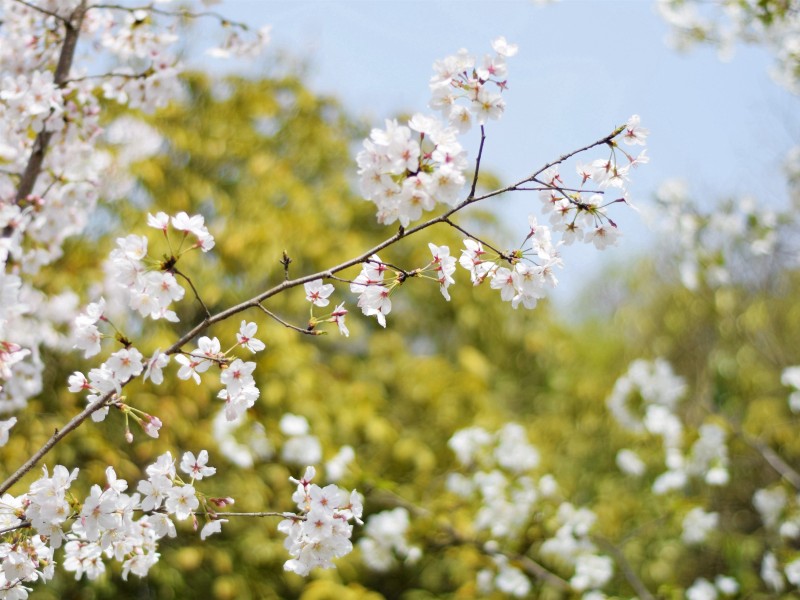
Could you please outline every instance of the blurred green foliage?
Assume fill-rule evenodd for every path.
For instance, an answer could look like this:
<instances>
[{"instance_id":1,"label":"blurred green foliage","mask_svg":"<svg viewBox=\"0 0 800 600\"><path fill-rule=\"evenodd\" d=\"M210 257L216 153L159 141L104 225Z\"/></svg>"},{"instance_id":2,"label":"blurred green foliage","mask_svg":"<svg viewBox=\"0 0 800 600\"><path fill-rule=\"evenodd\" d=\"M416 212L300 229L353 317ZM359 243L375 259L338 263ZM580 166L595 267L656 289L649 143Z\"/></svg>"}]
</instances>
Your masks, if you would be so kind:
<instances>
[{"instance_id":1,"label":"blurred green foliage","mask_svg":"<svg viewBox=\"0 0 800 600\"><path fill-rule=\"evenodd\" d=\"M513 310L486 286L472 289L461 270L449 304L441 298L435 282L411 279L395 292L387 330L361 315L346 285L338 283L333 302L347 300L351 337L300 335L254 311L240 316L256 322L268 349L255 359L261 396L247 418L262 425L274 447L282 445L277 421L287 412L305 416L330 459L344 443L353 446L357 458L340 484L364 492L367 514L400 505L413 507L411 539L424 549L421 561L387 574L372 574L361 564L358 551L339 561L337 570L315 572L306 580L282 571L286 555L275 519L234 519L204 544L186 523L175 540L161 541L161 560L147 579L122 581L117 566L99 583L75 582L66 572L35 591L34 598L287 598L322 599L479 597L474 576L487 562L468 525L476 509L444 491L444 478L456 464L446 442L457 429L478 424L493 430L510 420L523 424L542 455L541 473L553 473L564 498L597 511L596 535L619 550L646 586L660 597L674 598L698 576L735 575L751 598L768 597L757 575L766 536L750 504L753 490L780 479L741 436L731 438L732 484L722 489L697 486L682 493L653 497L648 488L659 468L660 444L626 434L611 420L604 402L616 379L635 358L667 358L689 386L682 410L685 423L698 425L709 418L771 446L790 461L800 458L796 417L790 416L780 378L781 368L800 362L796 340L800 338L797 274L780 273L769 287L686 291L662 259L594 285L590 310L555 315L546 302L533 311ZM370 205L354 193L353 148L366 131L333 100L316 96L295 78L211 80L194 74L187 79L188 98L149 119L165 138L165 152L135 166L140 201L106 207L108 222L151 238L151 251L164 242L145 226L146 211L202 213L218 243L211 253L179 263L212 312L229 307L283 280L282 252L291 257L290 275L297 276L325 269L366 250L393 232L377 225ZM158 388L137 381L126 389L129 403L163 419L161 438L152 441L134 427L135 442L124 443L122 415L113 413L100 425L86 424L49 457L48 464L82 465L79 487L102 481L109 461L134 487L146 465L164 451L208 449L218 474L199 487L209 495L234 496L237 511L292 510L290 477L303 469L273 457L243 471L217 452L210 421L220 408L213 372L199 386L170 377ZM29 435L4 449L5 465L16 465L84 402L64 388L67 375L78 367L74 356L49 356L48 390L19 421ZM48 275L50 289L98 279L116 233L111 226L107 237L73 241L58 269ZM165 347L204 315L186 291L178 328L118 323L144 353ZM461 237L443 227L381 252L383 260L411 269L431 260L426 243L448 244L457 256ZM699 503L720 512L725 532L697 551L679 543L682 514ZM269 310L304 328L309 306L300 288L268 300ZM651 469L641 482L622 475L614 463L618 449L635 446ZM528 533L513 551L524 553L540 544L553 516L545 510L531 516ZM459 217L487 238L503 240L506 232L485 212L473 212ZM209 331L226 348L234 343L240 317ZM618 568L612 586L622 598L634 595L633 588ZM535 586L537 598L563 598L564 594ZM548 565L568 580L572 573Z\"/></svg>"}]
</instances>

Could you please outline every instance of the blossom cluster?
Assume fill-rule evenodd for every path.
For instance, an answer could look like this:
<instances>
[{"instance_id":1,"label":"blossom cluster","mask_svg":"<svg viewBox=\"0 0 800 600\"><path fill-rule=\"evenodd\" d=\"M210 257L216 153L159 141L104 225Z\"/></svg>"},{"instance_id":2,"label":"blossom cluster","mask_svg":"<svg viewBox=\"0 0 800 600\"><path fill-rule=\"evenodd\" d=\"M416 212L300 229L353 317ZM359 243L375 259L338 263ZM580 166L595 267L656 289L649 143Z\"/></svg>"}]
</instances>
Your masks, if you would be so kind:
<instances>
[{"instance_id":1,"label":"blossom cluster","mask_svg":"<svg viewBox=\"0 0 800 600\"><path fill-rule=\"evenodd\" d=\"M628 203L626 187L631 169L648 161L645 150L635 157L622 150L613 138L619 136L624 144L644 146L649 131L641 126L639 115L633 115L609 140L610 157L575 166L581 182L574 187L566 187L555 165L529 179L536 183L552 228L539 223L534 215L529 216L529 231L520 247L508 252L493 251L491 257L481 241L466 237L459 263L469 271L472 284L477 285L488 279L492 288L499 290L502 299L516 308L521 305L531 310L546 293L546 289L558 285L554 270L563 266L558 250L560 245L584 240L599 249L616 244L619 237L617 226L607 214L607 207L616 202ZM457 192L463 182L452 188L453 195L425 194L429 172L417 158L428 156L410 136L410 131L422 123L435 122L417 115L409 122L410 129L391 121L385 131L374 130L359 157L362 191L378 205L378 221L389 224L398 218L403 228L422 215L422 210L433 210L436 197L452 206L458 201ZM353 293L359 294L358 305L366 316L375 316L384 327L385 317L391 310L390 293L409 275L402 273L387 282L383 276L388 267L375 255L363 264L361 272L350 286ZM449 301L448 287L452 282L452 259L447 248L429 244L443 295ZM605 202L604 195L607 189L618 189L622 197ZM458 57L451 57L452 66L440 65L443 73L460 65ZM601 190L585 190L586 181L594 183ZM417 192L404 194L401 185L413 188ZM619 165L617 158L621 152L628 161ZM553 232L558 233L562 239L553 243ZM438 152L434 150L429 156L434 159ZM451 157L446 164L457 164Z\"/></svg>"},{"instance_id":2,"label":"blossom cluster","mask_svg":"<svg viewBox=\"0 0 800 600\"><path fill-rule=\"evenodd\" d=\"M87 377L83 373L76 371L68 379L68 388L70 392L77 393L88 391L86 398L87 404L91 405L107 396L105 405L92 413L92 418L96 423L104 420L108 413L110 404L117 403L121 394L122 386L132 378L139 376L144 370L145 366L142 353L132 346L115 352L104 362L100 366L90 370ZM161 422L153 418L145 429L151 437L157 437Z\"/></svg>"},{"instance_id":3,"label":"blossom cluster","mask_svg":"<svg viewBox=\"0 0 800 600\"><path fill-rule=\"evenodd\" d=\"M68 349L60 329L77 313L78 296L69 290L48 298L38 287L32 277L63 255L63 243L86 229L99 199L120 199L132 188L126 165L159 150L160 138L131 116L110 125L106 136L101 125L101 99L110 99L128 107L151 111L182 95L179 75L183 67L174 50L179 41L176 26L181 19L193 17L191 11L150 10L75 0L41 0L26 2L2 0L3 36L0 51L0 187L0 375L0 410L16 410L41 391L42 371L41 348ZM164 296L181 294L169 272L142 274L136 307L141 313L170 318L174 314L164 307ZM251 54L268 41L267 31L253 32L229 22L226 30L240 34L222 44L229 50ZM118 143L139 135L134 145L145 152L134 155ZM135 262L136 240L119 251L129 262ZM74 55L61 49L79 41Z\"/></svg>"},{"instance_id":4,"label":"blossom cluster","mask_svg":"<svg viewBox=\"0 0 800 600\"><path fill-rule=\"evenodd\" d=\"M109 358L98 367L90 369L87 376L77 370L68 378L68 390L74 393L88 392L86 399L91 406L105 397L105 402L92 413L92 419L97 422L104 420L113 405L138 423L146 434L157 438L163 422L158 418L122 402L122 387L132 379L141 375L158 386L164 379L163 371L170 362L170 356L158 349L150 359L145 359L141 352L126 341L126 347L111 354ZM213 364L221 369L220 382L224 387L218 394L218 398L224 401L224 413L228 421L236 421L249 408L253 406L260 394L253 375L257 363L236 358L231 359L229 355L235 348L242 347L254 354L267 346L255 336L258 328L255 323L242 321L236 337L236 343L226 352L221 351L220 340L203 335L198 341L196 350L178 354L174 360L180 365L177 374L178 379L185 380L191 379L200 385L201 377ZM99 353L103 335L97 326L98 322L108 320L104 317L105 303L102 299L98 302L89 304L84 312L76 318L73 329L77 347L84 349L87 357ZM126 428L126 439L133 440L130 430Z\"/></svg>"},{"instance_id":5,"label":"blossom cluster","mask_svg":"<svg viewBox=\"0 0 800 600\"><path fill-rule=\"evenodd\" d=\"M568 186L563 180L556 164L541 173L533 180L544 187L539 192L545 214L549 215L550 224L561 236L564 244L569 245L577 241L591 243L599 250L616 244L620 235L617 225L607 216L607 206L620 201L629 204L627 188L631 171L638 166L650 162L645 149L634 157L623 149L614 141L609 144L610 152L608 157L594 159L588 165L578 161L574 168L581 181L574 186ZM618 133L623 143L628 146L645 146L649 130L641 126L639 115L632 115ZM609 201L605 195L615 190L620 196ZM587 182L600 189L586 189ZM619 161L618 152L624 156L625 162Z\"/></svg>"},{"instance_id":6,"label":"blossom cluster","mask_svg":"<svg viewBox=\"0 0 800 600\"><path fill-rule=\"evenodd\" d=\"M699 578L685 591L685 597L688 600L718 600L719 598L734 597L739 593L739 584L733 577L719 575L712 582L704 578Z\"/></svg>"},{"instance_id":7,"label":"blossom cluster","mask_svg":"<svg viewBox=\"0 0 800 600\"><path fill-rule=\"evenodd\" d=\"M485 55L479 67L476 58L463 49L456 54L436 61L433 66L435 73L429 82L432 95L430 107L439 110L451 126L456 127L459 132L463 133L470 129L474 121L484 125L489 119L498 119L504 111L506 105L500 92L507 88L507 59L513 57L518 51L516 44L509 43L502 36L492 41L493 55Z\"/></svg>"},{"instance_id":8,"label":"blossom cluster","mask_svg":"<svg viewBox=\"0 0 800 600\"><path fill-rule=\"evenodd\" d=\"M789 493L780 483L766 488L757 489L752 496L752 504L761 520L774 542L763 554L761 566L761 577L769 589L778 593L786 591L787 583L800 590L800 554L795 550L800 537L800 498L795 491Z\"/></svg>"},{"instance_id":9,"label":"blossom cluster","mask_svg":"<svg viewBox=\"0 0 800 600\"><path fill-rule=\"evenodd\" d=\"M398 220L403 228L421 217L424 211L430 211L440 202L452 207L458 202L460 192L466 181L464 174L467 165L466 154L457 140L457 131L433 118L416 113L408 122L407 126L401 125L395 120L387 120L385 129L373 129L368 140L364 140L364 149L357 156L358 170L361 192L376 205L378 222L387 225Z\"/></svg>"},{"instance_id":10,"label":"blossom cluster","mask_svg":"<svg viewBox=\"0 0 800 600\"><path fill-rule=\"evenodd\" d=\"M78 469L70 471L60 464L54 467L52 477L45 466L41 477L31 484L27 493L17 497L7 494L0 500L0 526L5 529L30 527L37 535L17 536L14 542L0 543L0 589L7 598L26 598L29 590L25 584L51 579L55 568L54 551L63 547L65 570L74 573L76 578L96 579L106 571L104 559L113 559L121 563L123 580L131 573L143 578L159 558L158 540L177 535L175 522L190 519L197 529L197 511L201 509L207 520L200 533L201 540L218 531L226 520L218 518L216 509L234 503L232 498L209 498L197 493L194 484L213 475L217 469L208 466L208 452L204 449L196 456L190 452L183 453L179 468L189 478L187 483L178 473L172 456L168 451L146 468L147 478L138 482L136 493L126 493L128 482L119 478L112 466L106 469L105 486L93 485L88 496L82 502L76 503L69 489L78 476Z\"/></svg>"},{"instance_id":11,"label":"blossom cluster","mask_svg":"<svg viewBox=\"0 0 800 600\"><path fill-rule=\"evenodd\" d=\"M360 524L363 508L361 495L355 490L348 492L331 483L323 488L311 482L315 475L315 469L309 466L301 479L290 479L298 486L292 497L300 513L284 513L284 519L278 526L279 531L287 536L284 545L292 558L283 565L286 570L305 576L314 568L334 568L333 559L346 555L352 551L352 521Z\"/></svg>"},{"instance_id":12,"label":"blossom cluster","mask_svg":"<svg viewBox=\"0 0 800 600\"><path fill-rule=\"evenodd\" d=\"M253 375L256 365L254 361L244 361L239 358L230 359L228 355L232 349L241 346L248 349L253 353L263 350L266 346L263 342L255 337L258 325L242 320L237 337L237 343L228 352L222 352L220 340L215 337L202 336L198 341L196 349L190 352L178 354L175 359L181 366L177 374L178 378L184 380L192 379L199 385L201 381L200 375L208 370L213 364L221 368L220 383L225 387L217 393L217 397L224 402L224 411L227 421L237 421L247 409L252 407L260 394Z\"/></svg>"},{"instance_id":13,"label":"blossom cluster","mask_svg":"<svg viewBox=\"0 0 800 600\"><path fill-rule=\"evenodd\" d=\"M453 208L459 200L459 194L466 181L464 173L467 167L466 153L457 140L458 134L467 131L475 119L482 124L488 119L498 119L506 106L500 93L492 90L492 86L501 91L506 87L506 59L516 54L516 47L501 37L493 42L495 55L485 57L481 67L476 66L476 59L463 50L434 64L435 74L430 83L432 94L431 107L441 111L447 121L417 113L403 126L395 120L387 120L385 129L373 129L357 159L361 190L365 197L376 205L378 223L389 224L398 221L403 228L421 217L424 211L431 211L439 202Z\"/></svg>"},{"instance_id":14,"label":"blossom cluster","mask_svg":"<svg viewBox=\"0 0 800 600\"><path fill-rule=\"evenodd\" d=\"M453 275L456 269L456 258L450 255L450 248L429 243L428 247L432 257L429 263L410 272L399 271L382 262L378 255L373 255L363 262L361 271L350 284L350 291L358 296L357 305L365 316L375 316L381 327L386 327L386 317L392 310L391 293L410 277L420 277L436 281L444 298L450 302L449 286L454 283ZM386 278L386 271L392 273L391 277Z\"/></svg>"},{"instance_id":15,"label":"blossom cluster","mask_svg":"<svg viewBox=\"0 0 800 600\"><path fill-rule=\"evenodd\" d=\"M728 485L730 478L727 438L728 430L716 419L711 418L693 428L696 438L689 449L685 450L683 438L687 429L678 404L687 391L686 381L675 374L667 361L659 359L652 362L637 359L617 382L608 402L612 415L622 427L639 436L653 435L662 438L664 444L666 471L655 477L651 487L654 494L661 495L678 489L684 499L693 480L717 487ZM800 558L794 552L781 556L783 563L778 558L775 541L790 545L800 538L800 499L789 495L780 484L755 490L751 504L762 521L771 541L764 550L761 562L761 578L766 586L774 592L785 591L787 582L800 587ZM687 510L681 512L681 541L690 546L709 545L717 538L722 527L726 527L721 512L708 510L704 507L689 504ZM719 575L712 581L700 576L685 591L686 597L695 600L714 599L737 596L740 583L731 576ZM617 455L618 466L628 475L643 477L649 466L634 452L626 448Z\"/></svg>"},{"instance_id":16,"label":"blossom cluster","mask_svg":"<svg viewBox=\"0 0 800 600\"><path fill-rule=\"evenodd\" d=\"M174 273L175 263L181 255L182 244L169 259L163 263L150 259L151 266L147 265L148 241L146 237L131 234L125 237L117 239L117 248L111 252L107 268L111 279L119 290L123 290L127 295L130 308L153 319L163 318L169 321L178 321L177 315L169 308L172 302L182 300L186 290L178 283ZM185 211L170 218L166 213L160 212L155 215L148 215L148 225L163 232L166 238L170 224L182 234L182 243L190 233L197 239L190 248L200 248L204 253L214 247L214 239L204 225L204 218L200 215L189 216Z\"/></svg>"},{"instance_id":17,"label":"blossom cluster","mask_svg":"<svg viewBox=\"0 0 800 600\"><path fill-rule=\"evenodd\" d=\"M313 306L325 307L330 304L329 296L334 292L334 286L331 284L324 284L320 278L304 284L304 289L306 293L306 298L312 305L312 317L309 323L309 328L312 329L321 321L335 323L341 335L348 337L349 331L345 319L348 312L344 307L344 303L338 304L327 316L318 318L313 316Z\"/></svg>"},{"instance_id":18,"label":"blossom cluster","mask_svg":"<svg viewBox=\"0 0 800 600\"><path fill-rule=\"evenodd\" d=\"M597 518L595 513L586 508L577 508L565 501L558 508L556 517L559 526L553 537L545 540L540 549L542 555L574 566L574 574L570 580L571 587L579 591L599 589L608 582L613 574L613 563L610 557L596 553L598 549L591 539L589 534Z\"/></svg>"},{"instance_id":19,"label":"blossom cluster","mask_svg":"<svg viewBox=\"0 0 800 600\"><path fill-rule=\"evenodd\" d=\"M499 291L502 300L510 303L515 310L520 304L529 309L534 309L540 299L545 297L547 287L555 287L558 282L553 269L564 266L557 249L560 244L553 244L550 229L539 224L532 214L529 218L529 231L521 247L505 255L495 255L492 260L488 260L488 253L480 242L468 238L464 240L465 247L459 259L459 264L469 272L473 285L479 285L489 278L491 288ZM510 267L500 266L501 261L507 261Z\"/></svg>"},{"instance_id":20,"label":"blossom cluster","mask_svg":"<svg viewBox=\"0 0 800 600\"><path fill-rule=\"evenodd\" d=\"M362 270L350 285L350 292L359 295L357 304L365 316L375 316L382 328L386 326L386 317L392 309L390 294L400 281L396 278L388 282L384 282L384 275L388 268L380 259L378 255L374 255L362 264Z\"/></svg>"}]
</instances>

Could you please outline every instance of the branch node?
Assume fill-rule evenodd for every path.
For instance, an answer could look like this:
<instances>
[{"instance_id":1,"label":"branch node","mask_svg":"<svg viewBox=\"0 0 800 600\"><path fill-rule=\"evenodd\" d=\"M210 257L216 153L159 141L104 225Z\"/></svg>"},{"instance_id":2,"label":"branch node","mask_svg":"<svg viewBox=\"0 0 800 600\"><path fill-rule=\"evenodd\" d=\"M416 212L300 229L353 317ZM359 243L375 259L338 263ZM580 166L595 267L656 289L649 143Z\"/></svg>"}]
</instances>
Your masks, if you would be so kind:
<instances>
[{"instance_id":1,"label":"branch node","mask_svg":"<svg viewBox=\"0 0 800 600\"><path fill-rule=\"evenodd\" d=\"M289 279L289 266L293 260L287 254L286 250L283 250L281 260L279 261L282 265L284 269L284 277L287 282Z\"/></svg>"}]
</instances>

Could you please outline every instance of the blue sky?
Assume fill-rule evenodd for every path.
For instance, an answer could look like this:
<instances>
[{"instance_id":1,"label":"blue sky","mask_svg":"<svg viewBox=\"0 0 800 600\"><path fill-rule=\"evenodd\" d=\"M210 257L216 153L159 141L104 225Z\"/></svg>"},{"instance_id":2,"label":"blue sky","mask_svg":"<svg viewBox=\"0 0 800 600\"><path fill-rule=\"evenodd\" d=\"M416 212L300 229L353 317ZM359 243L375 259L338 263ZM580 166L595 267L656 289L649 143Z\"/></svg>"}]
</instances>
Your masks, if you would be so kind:
<instances>
[{"instance_id":1,"label":"blue sky","mask_svg":"<svg viewBox=\"0 0 800 600\"><path fill-rule=\"evenodd\" d=\"M501 121L489 124L485 164L507 182L522 178L547 161L605 135L634 113L641 114L642 124L651 130L647 148L652 162L635 172L631 198L645 206L661 182L672 177L686 179L697 198L709 206L723 196L750 194L767 203L783 204L787 198L779 167L800 126L794 115L797 99L772 82L768 74L771 58L760 48L740 47L730 62L720 62L713 50L703 47L683 56L666 46L667 26L657 15L648 0L568 0L540 7L524 1L387 1L311 1L227 0L217 7L225 15L257 26L272 24L271 52L280 51L307 60L312 88L339 97L350 112L378 126L398 112L427 112L428 84L433 61L464 47L477 56L491 51L490 41L501 34L519 45L519 54L510 61L506 114ZM619 261L644 251L649 236L640 216L622 209L612 215L625 232L619 247L600 253L587 246L564 256L569 263L561 274L562 294L569 294L604 261ZM539 208L535 197L521 195L500 200L502 214L513 224ZM478 147L468 139L463 143L473 158Z\"/></svg>"}]
</instances>

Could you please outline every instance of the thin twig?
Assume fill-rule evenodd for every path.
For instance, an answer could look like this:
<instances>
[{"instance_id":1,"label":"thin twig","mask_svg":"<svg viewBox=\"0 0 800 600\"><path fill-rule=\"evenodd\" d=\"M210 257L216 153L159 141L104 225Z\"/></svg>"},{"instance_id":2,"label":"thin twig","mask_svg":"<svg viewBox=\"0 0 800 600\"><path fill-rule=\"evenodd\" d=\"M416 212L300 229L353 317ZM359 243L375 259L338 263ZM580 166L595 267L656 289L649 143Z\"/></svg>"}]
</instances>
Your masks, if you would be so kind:
<instances>
[{"instance_id":1,"label":"thin twig","mask_svg":"<svg viewBox=\"0 0 800 600\"><path fill-rule=\"evenodd\" d=\"M8 533L22 529L25 529L31 527L31 521L25 520L14 526L8 527L9 528L0 529L0 537Z\"/></svg>"},{"instance_id":2,"label":"thin twig","mask_svg":"<svg viewBox=\"0 0 800 600\"><path fill-rule=\"evenodd\" d=\"M329 279L343 283L354 284L352 283L357 283L355 280L339 277L332 274L327 278Z\"/></svg>"},{"instance_id":3,"label":"thin twig","mask_svg":"<svg viewBox=\"0 0 800 600\"><path fill-rule=\"evenodd\" d=\"M98 79L117 78L134 80L135 79L143 79L155 73L152 69L148 69L139 73L134 73L110 72L67 79L63 82L66 84L83 82L84 81Z\"/></svg>"},{"instance_id":4,"label":"thin twig","mask_svg":"<svg viewBox=\"0 0 800 600\"><path fill-rule=\"evenodd\" d=\"M100 9L119 10L132 13L140 11L144 11L164 16L177 17L188 19L196 19L208 17L217 19L221 24L236 27L245 31L249 31L251 27L242 22L230 20L220 13L209 11L194 12L187 10L170 10L157 8L152 4L136 7L125 6L117 4L94 4L90 8Z\"/></svg>"},{"instance_id":5,"label":"thin twig","mask_svg":"<svg viewBox=\"0 0 800 600\"><path fill-rule=\"evenodd\" d=\"M610 541L599 536L593 536L592 539L596 542L606 551L613 555L623 574L640 599L643 600L656 600L635 572L619 548Z\"/></svg>"},{"instance_id":6,"label":"thin twig","mask_svg":"<svg viewBox=\"0 0 800 600\"><path fill-rule=\"evenodd\" d=\"M502 258L506 258L507 254L497 249L488 243L462 228L449 219L445 219L444 222L462 233L468 237L468 238L473 239L481 243L483 246L488 248L497 254Z\"/></svg>"},{"instance_id":7,"label":"thin twig","mask_svg":"<svg viewBox=\"0 0 800 600\"><path fill-rule=\"evenodd\" d=\"M585 208L588 206L586 204L572 197L567 193L568 189L563 187L557 186L551 184L549 185L542 181L537 178L534 178L533 181L541 185L548 186L549 190L554 190L559 192L565 200L566 200L571 204L580 208ZM600 194L604 194L606 192L599 192Z\"/></svg>"},{"instance_id":8,"label":"thin twig","mask_svg":"<svg viewBox=\"0 0 800 600\"><path fill-rule=\"evenodd\" d=\"M789 465L780 455L767 445L738 429L736 433L746 444L758 452L762 457L775 471L789 482L796 490L800 491L800 474Z\"/></svg>"},{"instance_id":9,"label":"thin twig","mask_svg":"<svg viewBox=\"0 0 800 600\"><path fill-rule=\"evenodd\" d=\"M294 325L284 320L269 310L260 303L256 306L271 318L282 325L288 328L307 335L319 335L318 331L312 329L304 328Z\"/></svg>"},{"instance_id":10,"label":"thin twig","mask_svg":"<svg viewBox=\"0 0 800 600\"><path fill-rule=\"evenodd\" d=\"M68 23L68 19L57 13L36 5L26 0L13 0L18 3L37 11L48 16L51 16L64 23Z\"/></svg>"},{"instance_id":11,"label":"thin twig","mask_svg":"<svg viewBox=\"0 0 800 600\"><path fill-rule=\"evenodd\" d=\"M215 512L216 518L224 518L229 516L240 517L270 517L293 518L297 519L302 518L294 513L270 512Z\"/></svg>"},{"instance_id":12,"label":"thin twig","mask_svg":"<svg viewBox=\"0 0 800 600\"><path fill-rule=\"evenodd\" d=\"M788 481L796 490L800 491L800 474L791 465L769 446L756 438L745 432L739 424L720 412L711 408L705 408L711 413L725 420L731 428L736 436L740 438L743 442L758 453L773 470Z\"/></svg>"},{"instance_id":13,"label":"thin twig","mask_svg":"<svg viewBox=\"0 0 800 600\"><path fill-rule=\"evenodd\" d=\"M185 279L190 286L197 300L206 314L206 317L210 317L211 313L199 294L193 283L189 277L177 269L173 268L173 272L179 275Z\"/></svg>"},{"instance_id":14,"label":"thin twig","mask_svg":"<svg viewBox=\"0 0 800 600\"><path fill-rule=\"evenodd\" d=\"M526 181L533 181L542 173L548 169L567 160L576 155L588 150L601 145L607 145L612 146L613 139L625 130L625 125L618 127L610 134L604 138L586 146L568 153L541 168L528 178Z\"/></svg>"},{"instance_id":15,"label":"thin twig","mask_svg":"<svg viewBox=\"0 0 800 600\"><path fill-rule=\"evenodd\" d=\"M605 194L605 190L590 190L574 188L560 187L550 185L545 183L541 183L542 187L518 187L513 191L546 191L556 189L562 191L581 193L598 194ZM540 182L537 178L534 182Z\"/></svg>"},{"instance_id":16,"label":"thin twig","mask_svg":"<svg viewBox=\"0 0 800 600\"><path fill-rule=\"evenodd\" d=\"M468 198L473 198L475 193L479 175L480 167L484 145L485 139L485 132L484 125L481 125L480 128L481 135L477 158L476 159L476 164L471 189Z\"/></svg>"},{"instance_id":17,"label":"thin twig","mask_svg":"<svg viewBox=\"0 0 800 600\"><path fill-rule=\"evenodd\" d=\"M287 253L285 249L282 254L281 260L279 261L282 265L284 269L284 280L289 280L289 267L292 261L292 260Z\"/></svg>"},{"instance_id":18,"label":"thin twig","mask_svg":"<svg viewBox=\"0 0 800 600\"><path fill-rule=\"evenodd\" d=\"M520 563L524 570L538 579L560 590L565 591L573 589L568 582L529 557L524 555L515 555L503 553L507 557Z\"/></svg>"}]
</instances>

